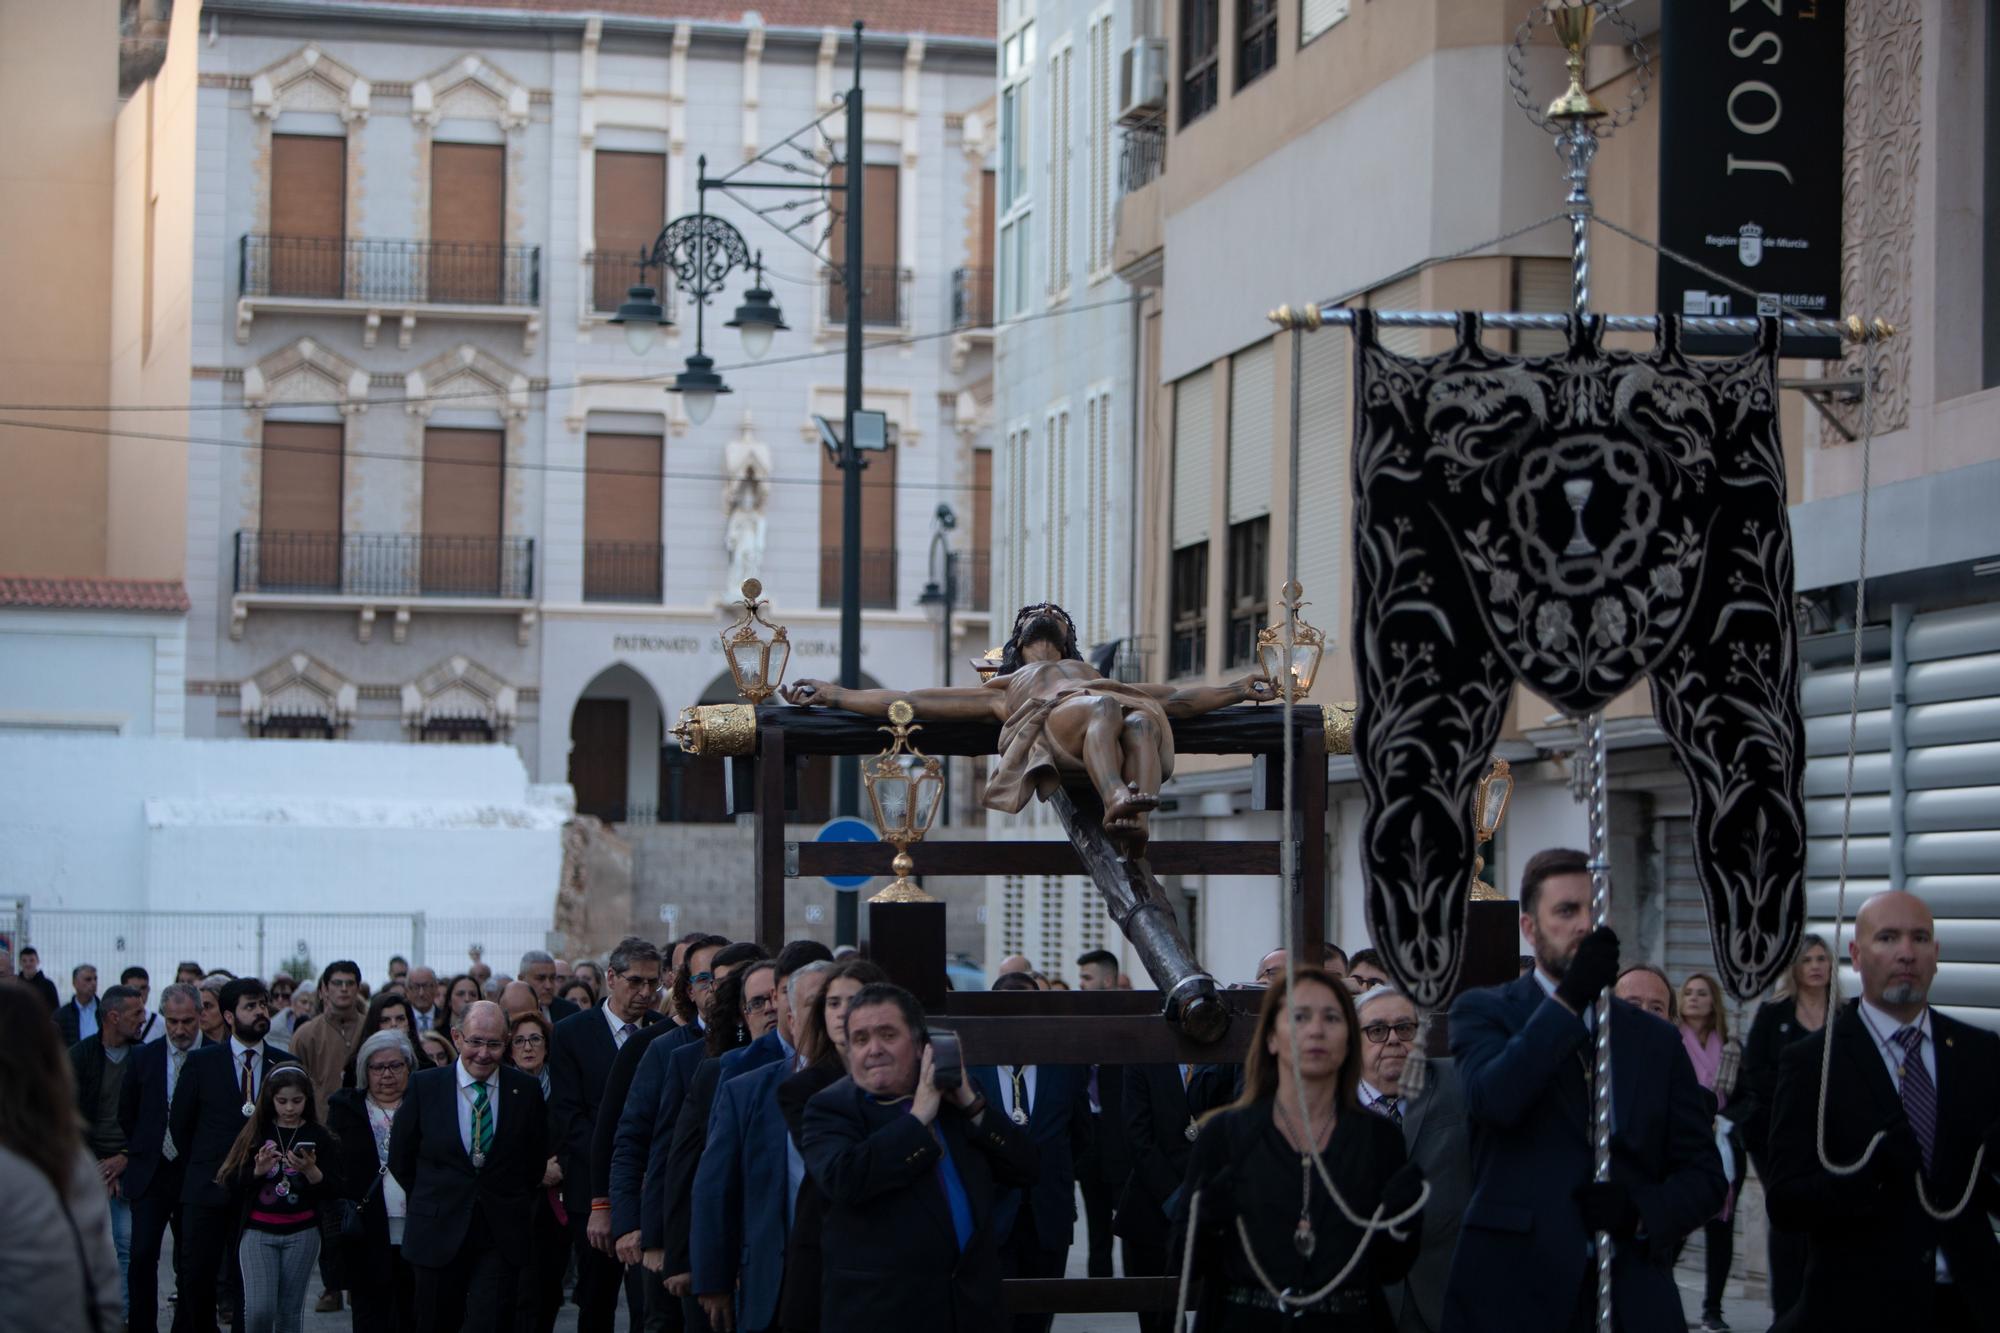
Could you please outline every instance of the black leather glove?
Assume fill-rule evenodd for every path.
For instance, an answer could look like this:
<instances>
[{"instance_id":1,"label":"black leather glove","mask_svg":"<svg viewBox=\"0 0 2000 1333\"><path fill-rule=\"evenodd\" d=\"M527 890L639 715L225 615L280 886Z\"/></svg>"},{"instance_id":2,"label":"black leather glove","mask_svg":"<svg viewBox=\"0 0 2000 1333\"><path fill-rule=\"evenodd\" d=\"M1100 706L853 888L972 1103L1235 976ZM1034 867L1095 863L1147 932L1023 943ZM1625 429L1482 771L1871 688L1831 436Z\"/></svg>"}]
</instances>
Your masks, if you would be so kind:
<instances>
[{"instance_id":1,"label":"black leather glove","mask_svg":"<svg viewBox=\"0 0 2000 1333\"><path fill-rule=\"evenodd\" d=\"M1399 1217L1417 1203L1423 1189L1425 1178L1418 1164L1411 1160L1397 1170L1384 1185L1382 1203L1385 1217L1392 1218Z\"/></svg>"},{"instance_id":2,"label":"black leather glove","mask_svg":"<svg viewBox=\"0 0 2000 1333\"><path fill-rule=\"evenodd\" d=\"M1602 1232L1610 1234L1615 1240L1626 1240L1636 1235L1642 1218L1627 1186L1617 1181L1593 1182L1578 1187L1575 1196L1587 1229L1594 1233Z\"/></svg>"},{"instance_id":3,"label":"black leather glove","mask_svg":"<svg viewBox=\"0 0 2000 1333\"><path fill-rule=\"evenodd\" d=\"M1557 998L1579 1015L1592 1006L1600 994L1616 980L1619 963L1619 940L1610 926L1598 926L1582 941L1556 989Z\"/></svg>"}]
</instances>

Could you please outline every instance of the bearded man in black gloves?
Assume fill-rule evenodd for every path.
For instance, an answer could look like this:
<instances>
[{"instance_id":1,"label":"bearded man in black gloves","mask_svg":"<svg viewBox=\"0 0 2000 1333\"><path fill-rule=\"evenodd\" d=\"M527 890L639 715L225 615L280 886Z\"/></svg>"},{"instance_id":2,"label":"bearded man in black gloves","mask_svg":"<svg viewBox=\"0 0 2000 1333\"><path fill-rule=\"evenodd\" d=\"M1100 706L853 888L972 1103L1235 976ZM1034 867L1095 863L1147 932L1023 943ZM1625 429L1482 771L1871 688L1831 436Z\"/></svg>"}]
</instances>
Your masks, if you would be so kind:
<instances>
[{"instance_id":1,"label":"bearded man in black gloves","mask_svg":"<svg viewBox=\"0 0 2000 1333\"><path fill-rule=\"evenodd\" d=\"M1594 1003L1618 972L1618 939L1608 927L1591 928L1590 862L1583 852L1551 848L1530 858L1520 884L1521 928L1534 945L1536 969L1505 986L1467 991L1452 1006L1449 1032L1469 1122L1474 1179L1446 1292L1444 1333L1586 1333L1595 1325L1597 1232L1608 1232L1614 1241L1613 1286L1616 1324L1625 1333L1682 1333L1687 1328L1671 1266L1680 1239L1718 1211L1728 1187L1712 1135L1713 1102L1697 1081L1674 1027L1622 1001L1612 1001L1612 1122L1610 1179L1594 1183L1592 1100Z\"/></svg>"}]
</instances>

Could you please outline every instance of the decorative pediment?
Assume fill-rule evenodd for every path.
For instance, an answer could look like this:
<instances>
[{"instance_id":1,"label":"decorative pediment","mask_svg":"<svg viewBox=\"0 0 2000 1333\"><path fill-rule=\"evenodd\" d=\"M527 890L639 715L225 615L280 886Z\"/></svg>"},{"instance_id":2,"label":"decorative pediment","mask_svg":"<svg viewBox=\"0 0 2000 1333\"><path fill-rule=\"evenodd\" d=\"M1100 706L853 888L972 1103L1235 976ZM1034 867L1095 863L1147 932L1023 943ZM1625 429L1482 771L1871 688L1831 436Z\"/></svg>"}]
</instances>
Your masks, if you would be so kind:
<instances>
[{"instance_id":1,"label":"decorative pediment","mask_svg":"<svg viewBox=\"0 0 2000 1333\"><path fill-rule=\"evenodd\" d=\"M368 373L310 338L302 338L245 369L243 377L244 404L256 410L287 404L323 406L336 405L347 415L365 411L369 390Z\"/></svg>"},{"instance_id":2,"label":"decorative pediment","mask_svg":"<svg viewBox=\"0 0 2000 1333\"><path fill-rule=\"evenodd\" d=\"M323 112L339 115L343 121L366 120L370 105L370 83L310 43L291 56L252 76L250 83L253 115L273 120L284 111Z\"/></svg>"},{"instance_id":3,"label":"decorative pediment","mask_svg":"<svg viewBox=\"0 0 2000 1333\"><path fill-rule=\"evenodd\" d=\"M406 374L406 411L428 419L433 409L442 406L448 410L490 410L514 421L525 418L529 410L529 378L471 344L466 344Z\"/></svg>"},{"instance_id":4,"label":"decorative pediment","mask_svg":"<svg viewBox=\"0 0 2000 1333\"><path fill-rule=\"evenodd\" d=\"M245 727L254 735L262 735L271 723L323 719L333 735L339 737L352 722L358 699L358 688L306 653L297 652L257 673L239 686L240 711Z\"/></svg>"},{"instance_id":5,"label":"decorative pediment","mask_svg":"<svg viewBox=\"0 0 2000 1333\"><path fill-rule=\"evenodd\" d=\"M530 91L480 55L468 52L448 65L411 84L411 112L413 119L431 128L445 118L493 120L508 130L520 129L529 122Z\"/></svg>"},{"instance_id":6,"label":"decorative pediment","mask_svg":"<svg viewBox=\"0 0 2000 1333\"><path fill-rule=\"evenodd\" d=\"M518 711L518 693L513 687L476 662L458 654L438 664L412 682L404 684L401 693L403 724L418 738L432 727L483 724L494 740L505 739L514 727Z\"/></svg>"}]
</instances>

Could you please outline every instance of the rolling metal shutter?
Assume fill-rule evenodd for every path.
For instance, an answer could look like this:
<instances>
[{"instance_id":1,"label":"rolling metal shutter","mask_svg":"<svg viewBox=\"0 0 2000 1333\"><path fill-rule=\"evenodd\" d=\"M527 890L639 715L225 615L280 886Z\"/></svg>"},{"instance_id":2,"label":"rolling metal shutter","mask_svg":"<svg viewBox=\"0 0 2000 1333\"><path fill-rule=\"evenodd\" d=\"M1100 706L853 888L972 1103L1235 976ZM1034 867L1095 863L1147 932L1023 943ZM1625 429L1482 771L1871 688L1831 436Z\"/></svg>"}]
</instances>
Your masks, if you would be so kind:
<instances>
[{"instance_id":1,"label":"rolling metal shutter","mask_svg":"<svg viewBox=\"0 0 2000 1333\"><path fill-rule=\"evenodd\" d=\"M1420 275L1412 275L1378 289L1370 295L1368 302L1370 308L1378 310L1420 310L1422 301ZM1424 354L1426 330L1420 328L1404 326L1381 328L1378 339L1385 349L1402 356L1414 357Z\"/></svg>"},{"instance_id":2,"label":"rolling metal shutter","mask_svg":"<svg viewBox=\"0 0 2000 1333\"><path fill-rule=\"evenodd\" d=\"M1844 940L1852 939L1852 915L1869 894L1891 887L1900 853L1902 886L1924 898L1936 916L1942 959L1932 999L1945 1013L2000 1030L2000 604L1918 614L1909 621L1901 653L1863 668ZM1850 668L1837 666L1812 672L1803 686L1808 736L1809 899L1812 928L1830 939L1836 894ZM1859 993L1850 970L1844 968L1844 993ZM1902 709L1895 708L1899 672Z\"/></svg>"},{"instance_id":3,"label":"rolling metal shutter","mask_svg":"<svg viewBox=\"0 0 2000 1333\"><path fill-rule=\"evenodd\" d=\"M1298 577L1315 609L1306 619L1328 632L1330 641L1338 641L1345 619L1340 603L1341 563L1349 482L1352 424L1349 387L1353 337L1346 329L1332 328L1305 335L1301 351L1299 409Z\"/></svg>"},{"instance_id":4,"label":"rolling metal shutter","mask_svg":"<svg viewBox=\"0 0 2000 1333\"><path fill-rule=\"evenodd\" d=\"M587 543L625 543L659 545L661 534L661 490L662 438L655 436L593 432L586 437L585 510L585 539Z\"/></svg>"},{"instance_id":5,"label":"rolling metal shutter","mask_svg":"<svg viewBox=\"0 0 2000 1333\"><path fill-rule=\"evenodd\" d=\"M1208 540L1209 499L1214 430L1212 367L1206 367L1175 383L1174 402L1171 527L1171 545L1176 550Z\"/></svg>"},{"instance_id":6,"label":"rolling metal shutter","mask_svg":"<svg viewBox=\"0 0 2000 1333\"><path fill-rule=\"evenodd\" d=\"M1517 311L1567 313L1573 309L1572 270L1569 259L1522 258L1515 261L1513 308ZM1556 355L1566 350L1567 338L1560 330L1514 330L1514 346L1517 354L1531 356Z\"/></svg>"},{"instance_id":7,"label":"rolling metal shutter","mask_svg":"<svg viewBox=\"0 0 2000 1333\"><path fill-rule=\"evenodd\" d=\"M1272 456L1274 376L1273 340L1242 350L1232 359L1228 475L1228 520L1231 525L1269 513L1272 488Z\"/></svg>"}]
</instances>

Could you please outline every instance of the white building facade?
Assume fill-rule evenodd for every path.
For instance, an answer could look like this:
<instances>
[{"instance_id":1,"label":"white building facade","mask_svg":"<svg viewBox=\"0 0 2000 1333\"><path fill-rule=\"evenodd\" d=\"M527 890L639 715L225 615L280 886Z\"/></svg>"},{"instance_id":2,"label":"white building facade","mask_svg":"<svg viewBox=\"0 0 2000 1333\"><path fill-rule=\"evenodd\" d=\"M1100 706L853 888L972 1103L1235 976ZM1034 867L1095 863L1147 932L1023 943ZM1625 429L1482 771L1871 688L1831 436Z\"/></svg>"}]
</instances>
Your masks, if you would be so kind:
<instances>
[{"instance_id":1,"label":"white building facade","mask_svg":"<svg viewBox=\"0 0 2000 1333\"><path fill-rule=\"evenodd\" d=\"M1046 600L1062 605L1076 623L1080 646L1128 672L1159 671L1142 650L1133 584L1140 418L1134 388L1140 291L1113 270L1114 211L1122 175L1144 169L1121 125L1121 71L1135 40L1134 6L1093 0L1002 0L995 168L996 328L994 343L994 530L992 584L996 643L1005 637L1017 607ZM1046 975L1075 979L1074 959L1085 950L1121 944L1087 878L1079 876L997 876L988 880L986 960L989 971L1006 955L1025 952ZM994 836L1063 837L1038 802L1018 817L989 815Z\"/></svg>"},{"instance_id":2,"label":"white building facade","mask_svg":"<svg viewBox=\"0 0 2000 1333\"><path fill-rule=\"evenodd\" d=\"M790 324L758 366L724 325L752 275L738 274L707 312L705 346L732 390L701 425L662 387L695 348L694 314L685 295L663 297L675 325L640 357L609 318L639 275L634 258L667 219L696 211L698 168L818 186L841 148L853 46L847 29L778 25L753 14L702 23L553 5L496 8L210 0L200 55L191 398L195 405L188 499L188 735L511 742L534 782L571 782L580 812L633 826L726 820L720 774L685 759L664 732L684 705L733 696L715 638L737 579L754 572L794 641L793 674L835 675L838 661L839 491L811 418L841 419L844 300L819 257L840 252L820 193L708 195L708 208L742 230ZM866 473L864 669L891 681L925 684L940 670L945 635L919 604L936 506L964 516L955 538L978 569L991 382L973 272L992 266L982 189L992 133L992 21L946 4L928 34L869 30L865 44L866 406L888 413L894 447ZM951 632L984 648L983 601L964 596ZM825 804L822 773L807 775L803 814ZM744 166L793 132L799 150ZM796 198L772 223L749 210Z\"/></svg>"}]
</instances>

